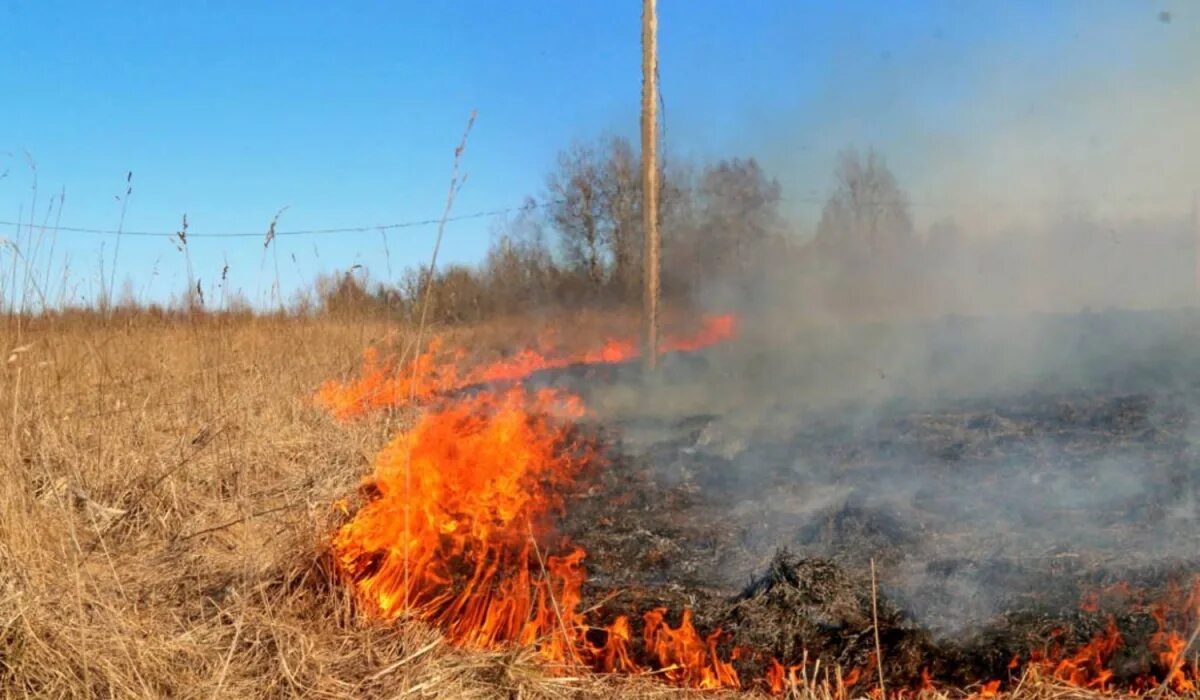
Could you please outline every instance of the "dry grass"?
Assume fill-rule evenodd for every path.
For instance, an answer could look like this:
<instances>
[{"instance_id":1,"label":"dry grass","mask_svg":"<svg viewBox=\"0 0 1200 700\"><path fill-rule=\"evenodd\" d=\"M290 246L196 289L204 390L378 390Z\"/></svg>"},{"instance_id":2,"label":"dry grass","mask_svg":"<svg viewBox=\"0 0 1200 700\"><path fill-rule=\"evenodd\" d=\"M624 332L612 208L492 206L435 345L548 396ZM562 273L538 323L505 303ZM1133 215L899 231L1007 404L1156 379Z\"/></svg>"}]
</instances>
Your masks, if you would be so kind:
<instances>
[{"instance_id":1,"label":"dry grass","mask_svg":"<svg viewBox=\"0 0 1200 700\"><path fill-rule=\"evenodd\" d=\"M9 320L0 332L0 675L2 697L360 698L368 697L646 697L684 694L648 678L618 679L546 670L525 650L466 652L447 647L435 632L414 624L384 625L356 618L324 565L323 544L340 516L330 503L354 489L371 456L396 428L389 417L350 425L336 425L309 402L320 381L353 370L363 347L396 331L381 321L248 318L183 321L130 316L106 324L82 315L19 329ZM463 332L475 347L499 347L514 341L511 323ZM1041 698L1066 697L1043 682L1029 682L1020 693Z\"/></svg>"},{"instance_id":2,"label":"dry grass","mask_svg":"<svg viewBox=\"0 0 1200 700\"><path fill-rule=\"evenodd\" d=\"M340 515L330 504L354 489L374 452L396 428L386 419L339 426L311 405L310 397L320 381L354 370L363 347L396 330L379 321L249 319L184 322L131 317L108 325L83 316L19 330L10 322L0 332L0 695L6 697L390 697L407 693L418 697L577 696L603 680L546 673L526 651L469 654L446 647L434 632L412 625L387 626L356 619L324 566L323 545ZM665 692L658 683L628 681L648 692Z\"/></svg>"}]
</instances>

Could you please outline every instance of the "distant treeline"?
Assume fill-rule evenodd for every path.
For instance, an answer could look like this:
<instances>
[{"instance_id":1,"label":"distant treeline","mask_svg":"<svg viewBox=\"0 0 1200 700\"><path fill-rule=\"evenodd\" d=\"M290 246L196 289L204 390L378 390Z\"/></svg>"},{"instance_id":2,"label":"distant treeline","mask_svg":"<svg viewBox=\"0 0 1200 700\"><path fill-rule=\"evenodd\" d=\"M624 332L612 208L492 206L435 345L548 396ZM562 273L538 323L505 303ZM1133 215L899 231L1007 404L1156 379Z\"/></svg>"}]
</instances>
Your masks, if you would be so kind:
<instances>
[{"instance_id":1,"label":"distant treeline","mask_svg":"<svg viewBox=\"0 0 1200 700\"><path fill-rule=\"evenodd\" d=\"M781 186L751 157L688 165L670 158L661 175L662 295L676 307L698 302L728 307L768 305L777 313L806 313L844 318L1079 309L1088 306L1154 307L1193 304L1196 237L1182 211L1179 219L1110 221L1080 210L1039 211L1040 224L989 238L970 235L957 221L944 217L917 233L906 194L880 153L847 149L838 158L815 231L801 233L781 212ZM610 138L572 146L561 153L536 201L502 224L482 264L445 266L433 274L414 266L394 285L369 282L361 271L321 279L309 304L332 313L372 307L413 314L427 289L432 321L469 321L534 309L635 306L641 303L643 233L640 158L626 139Z\"/></svg>"},{"instance_id":2,"label":"distant treeline","mask_svg":"<svg viewBox=\"0 0 1200 700\"><path fill-rule=\"evenodd\" d=\"M659 177L662 248L662 295L676 309L697 303L730 308L767 305L777 312L857 317L1034 310L1074 310L1088 306L1154 307L1193 304L1197 237L1186 219L1105 221L1075 210L1056 213L1035 229L984 238L969 235L952 219L939 220L918 235L904 190L878 152L847 150L839 156L815 231L801 233L783 216L781 186L751 157L696 164L669 158ZM634 308L642 302L643 200L640 156L626 139L616 137L575 144L562 152L541 187L517 214L498 222L493 241L480 264L409 268L395 280L378 280L362 267L321 276L286 302L258 312L286 315L385 315L416 320L427 297L430 322L459 323L542 310ZM206 290L198 280L166 306L140 305L129 281L105 314L147 312L165 317L201 313L251 314L257 311L243 295L220 284Z\"/></svg>"},{"instance_id":3,"label":"distant treeline","mask_svg":"<svg viewBox=\"0 0 1200 700\"><path fill-rule=\"evenodd\" d=\"M321 278L308 305L330 312L358 312L367 307L416 314L424 294L429 293L430 319L441 322L471 321L533 309L634 306L642 302L643 200L640 157L627 140L617 137L572 146L560 154L537 201L531 197L519 214L502 223L483 261L476 266L452 265L437 269L431 278L427 268L411 267L397 285L370 281L363 270ZM904 195L879 155L846 151L840 161L815 239L800 244L781 212L781 187L753 158L732 158L699 165L670 164L660 172L660 228L662 239L662 294L669 304L684 305L710 297L737 304L763 296L779 279L817 265L834 265L849 272L880 259L894 260L915 238Z\"/></svg>"}]
</instances>

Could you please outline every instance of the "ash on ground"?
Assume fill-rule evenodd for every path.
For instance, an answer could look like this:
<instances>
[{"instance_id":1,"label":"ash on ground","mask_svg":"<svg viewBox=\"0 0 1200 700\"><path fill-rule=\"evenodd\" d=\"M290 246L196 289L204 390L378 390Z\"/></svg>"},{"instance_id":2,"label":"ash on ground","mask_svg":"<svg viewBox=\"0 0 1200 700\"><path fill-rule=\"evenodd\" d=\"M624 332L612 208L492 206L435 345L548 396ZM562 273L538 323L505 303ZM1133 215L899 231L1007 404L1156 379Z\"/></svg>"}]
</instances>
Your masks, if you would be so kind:
<instances>
[{"instance_id":1,"label":"ash on ground","mask_svg":"<svg viewBox=\"0 0 1200 700\"><path fill-rule=\"evenodd\" d=\"M613 614L659 606L695 609L697 624L729 630L735 644L756 645L794 663L801 650L847 665L862 664L868 654L870 563L878 570L881 620L892 676L909 680L930 664L947 675L999 677L1012 657L1044 643L1052 629L1062 642L1090 639L1113 611L1080 611L1083 595L1120 581L1157 591L1198 571L1196 399L1200 392L1200 315L1126 313L1026 319L998 332L994 324L953 319L892 335L891 364L867 353L839 362L837 345L826 345L773 367L761 352L739 366L739 347L668 359L654 380L643 381L636 366L561 371L539 380L570 387L600 409L597 424L612 445L613 466L569 506L563 531L587 550L588 596ZM1155 631L1146 614L1116 610L1131 647ZM857 390L834 392L830 372L855 375ZM1145 673L1148 660L1131 657L1118 672ZM844 336L846 348L863 340Z\"/></svg>"}]
</instances>

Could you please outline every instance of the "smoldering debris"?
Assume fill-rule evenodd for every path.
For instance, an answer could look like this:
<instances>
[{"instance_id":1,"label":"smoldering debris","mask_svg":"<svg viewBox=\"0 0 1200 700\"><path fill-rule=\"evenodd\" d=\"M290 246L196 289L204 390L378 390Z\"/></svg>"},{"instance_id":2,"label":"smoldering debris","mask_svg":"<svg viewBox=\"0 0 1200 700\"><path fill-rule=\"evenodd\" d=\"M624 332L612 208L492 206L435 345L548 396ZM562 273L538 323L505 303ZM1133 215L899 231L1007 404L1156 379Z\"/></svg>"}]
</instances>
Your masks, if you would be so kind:
<instances>
[{"instance_id":1,"label":"smoldering debris","mask_svg":"<svg viewBox=\"0 0 1200 700\"><path fill-rule=\"evenodd\" d=\"M877 595L874 608L869 580L852 577L838 565L825 559L801 557L781 549L770 562L765 571L733 599L721 616L722 628L731 631L734 643L753 649L769 649L779 658L796 664L807 656L830 660L846 669L869 668L875 652L874 627L878 623L881 641L888 650L885 673L891 678L907 684L915 683L935 655L929 636L883 597Z\"/></svg>"},{"instance_id":2,"label":"smoldering debris","mask_svg":"<svg viewBox=\"0 0 1200 700\"><path fill-rule=\"evenodd\" d=\"M579 377L575 387L603 408L594 419L613 445L612 465L566 510L563 533L587 550L588 598L612 614L656 607L695 609L697 625L728 630L731 643L762 649L791 664L804 655L857 667L870 655L869 565L879 569L879 621L890 677L907 684L929 669L964 682L1002 676L1014 658L1028 658L1032 649L1085 643L1112 619L1128 642L1122 669L1127 681L1154 665L1146 643L1156 628L1147 609L1082 610L1089 593L1119 583L1156 593L1188 582L1200 563L1200 532L1194 516L1198 491L1194 388L1200 373L1179 317L1120 314L1110 317L1062 317L1062 327L1041 320L1039 328L1071 346L1024 362L1030 382L1013 382L1001 391L986 377L915 397L842 394L833 402L806 392L819 384L795 384L790 404L779 390L754 396L718 396L727 379L711 372L713 366L729 367L729 356L690 361L668 381L619 387ZM955 374L989 351L965 337L959 323ZM1081 340L1098 329L1122 335L1098 348ZM637 411L622 403L622 391L646 392ZM695 393L704 389L715 397L696 412ZM1042 336L1035 345L1055 346Z\"/></svg>"}]
</instances>

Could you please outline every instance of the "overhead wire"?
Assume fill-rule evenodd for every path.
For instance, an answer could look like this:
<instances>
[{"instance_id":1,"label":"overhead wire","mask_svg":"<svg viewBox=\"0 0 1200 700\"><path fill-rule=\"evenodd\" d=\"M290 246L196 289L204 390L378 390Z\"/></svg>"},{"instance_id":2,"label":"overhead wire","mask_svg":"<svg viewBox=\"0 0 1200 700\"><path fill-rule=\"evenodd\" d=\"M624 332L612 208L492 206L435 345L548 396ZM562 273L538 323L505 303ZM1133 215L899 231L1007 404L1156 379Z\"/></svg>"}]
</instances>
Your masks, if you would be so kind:
<instances>
[{"instance_id":1,"label":"overhead wire","mask_svg":"<svg viewBox=\"0 0 1200 700\"><path fill-rule=\"evenodd\" d=\"M443 220L439 217L435 218L379 224L316 229L274 230L272 235L276 237L289 236L322 235L357 233L374 233L391 230L438 225ZM136 231L59 225L47 230L62 232L98 235L180 238L180 231ZM246 231L199 233L188 232L186 236L187 240L211 238L266 238L269 234L268 229L257 231ZM453 216L446 219L446 223L504 215L525 210L531 205L493 209ZM0 220L0 226L23 229L29 227L28 223ZM533 203L533 207L544 207L551 202Z\"/></svg>"},{"instance_id":2,"label":"overhead wire","mask_svg":"<svg viewBox=\"0 0 1200 700\"><path fill-rule=\"evenodd\" d=\"M376 233L394 230L435 226L443 222L441 216L422 219L377 224L305 229L280 230L267 227L261 230L219 231L208 233L186 232L186 240L226 238L253 238L266 239L276 237L370 233ZM55 225L36 226L28 222L0 220L0 226L18 230L37 228L48 231L113 236L180 238L181 232L177 230L126 230L110 228ZM1029 199L995 200L938 201L921 198L899 198L876 202L855 202L859 206L892 206L897 204L916 208L993 207L1010 207L1030 204ZM561 199L539 201L528 201L519 206L502 207L451 216L444 221L449 223L500 216L563 203ZM1095 201L1124 202L1177 202L1179 198L1164 195L1158 196L1127 195L1115 197L1099 198ZM826 205L830 197L807 195L803 196L781 196L779 202L791 204ZM1039 201L1043 204L1089 204L1092 200L1059 200L1047 198Z\"/></svg>"}]
</instances>

